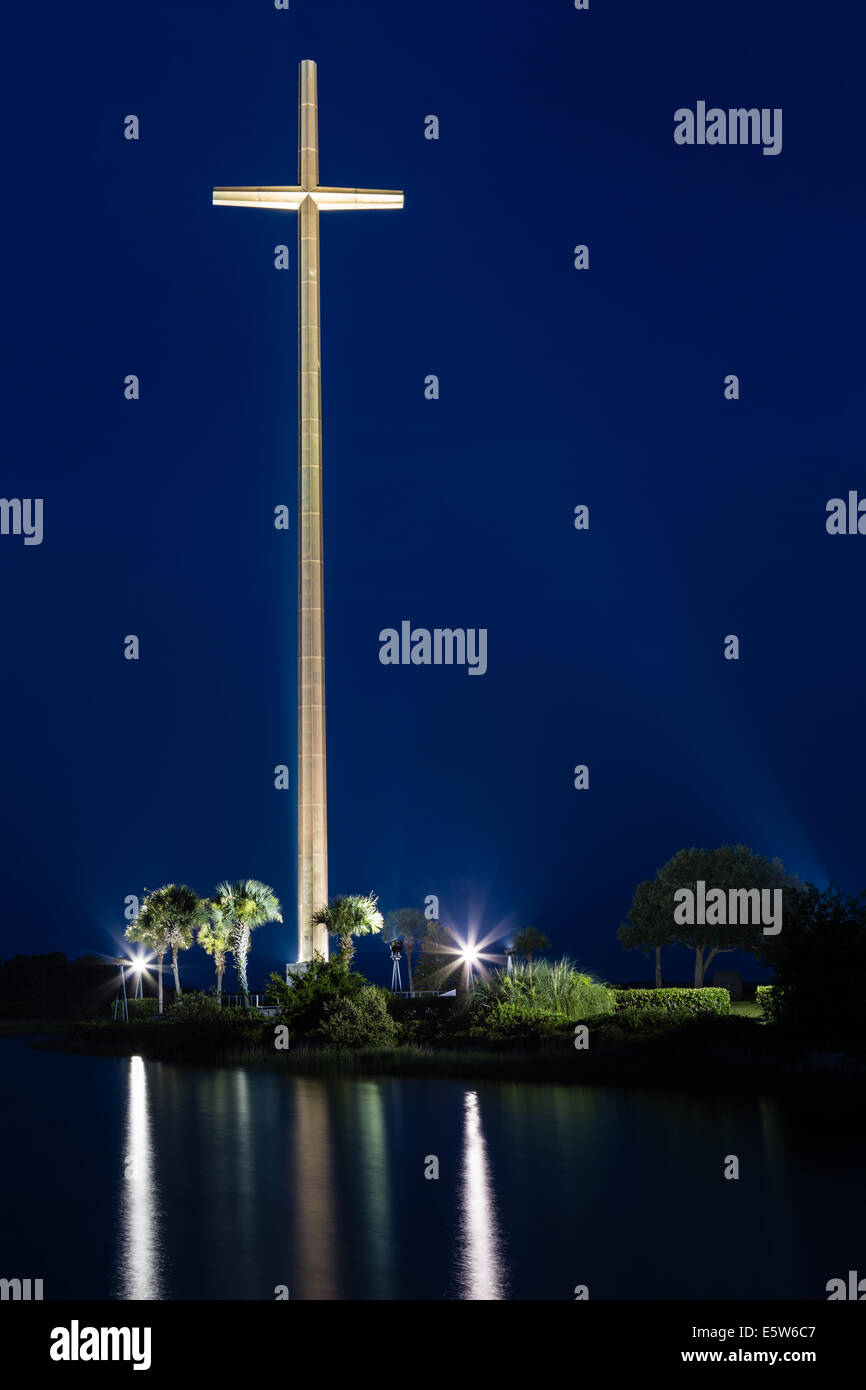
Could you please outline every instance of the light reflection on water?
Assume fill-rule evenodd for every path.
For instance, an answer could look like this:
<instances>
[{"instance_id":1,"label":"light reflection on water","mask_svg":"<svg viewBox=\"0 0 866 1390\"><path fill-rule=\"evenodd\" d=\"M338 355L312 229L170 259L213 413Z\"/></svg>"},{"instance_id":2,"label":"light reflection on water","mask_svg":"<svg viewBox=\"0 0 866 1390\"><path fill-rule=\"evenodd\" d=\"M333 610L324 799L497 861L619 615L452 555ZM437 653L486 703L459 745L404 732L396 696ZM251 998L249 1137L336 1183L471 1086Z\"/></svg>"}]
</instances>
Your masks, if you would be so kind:
<instances>
[{"instance_id":1,"label":"light reflection on water","mask_svg":"<svg viewBox=\"0 0 866 1390\"><path fill-rule=\"evenodd\" d=\"M460 1297L466 1300L499 1300L507 1297L505 1272L501 1252L501 1242L488 1159L477 1092L470 1090L464 1095L463 1156L459 1202L460 1219L457 1262Z\"/></svg>"},{"instance_id":2,"label":"light reflection on water","mask_svg":"<svg viewBox=\"0 0 866 1390\"><path fill-rule=\"evenodd\" d=\"M291 1209L296 1237L296 1249L288 1252L296 1269L300 1270L300 1296L306 1299L331 1300L339 1297L337 1280L338 1214L334 1188L334 1158L328 1090L312 1078L299 1078L296 1085L294 1125L290 1131L294 1136L293 1153L294 1203ZM296 1279L289 1292L292 1297L298 1287Z\"/></svg>"},{"instance_id":3,"label":"light reflection on water","mask_svg":"<svg viewBox=\"0 0 866 1390\"><path fill-rule=\"evenodd\" d=\"M721 1099L614 1089L386 1078L290 1077L258 1067L184 1067L135 1059L62 1059L103 1107L105 1124L63 1128L58 1152L65 1172L95 1172L109 1142L111 1166L121 1176L113 1252L93 1236L106 1216L105 1186L77 1187L51 1282L82 1297L273 1300L277 1287L287 1286L291 1300L571 1299L575 1284L586 1283L595 1298L822 1298L827 1278L845 1264L852 1241L866 1239L866 1220L855 1200L866 1150L846 1132L831 1142L827 1114L819 1128L772 1098ZM706 1198L707 1177L721 1172L720 1155L737 1152L749 1183L718 1183L710 1208L730 1238L684 1268L674 1243L634 1241L626 1264L616 1253L629 1232L644 1231L653 1212L680 1223ZM41 1095L21 1081L12 1110L26 1131ZM37 1152L12 1176L25 1204L40 1181ZM735 1252L757 1234L769 1257L746 1267ZM32 1237L32 1216L16 1235L23 1249ZM439 1179L425 1178L431 1154L439 1158ZM54 1064L45 1054L37 1060L43 1071Z\"/></svg>"},{"instance_id":4,"label":"light reflection on water","mask_svg":"<svg viewBox=\"0 0 866 1390\"><path fill-rule=\"evenodd\" d=\"M147 1071L142 1058L135 1056L129 1059L128 1070L123 1192L120 1217L118 1272L122 1298L132 1300L160 1300L163 1296L161 1285L162 1263L159 1250L157 1224L159 1208L151 1132Z\"/></svg>"},{"instance_id":5,"label":"light reflection on water","mask_svg":"<svg viewBox=\"0 0 866 1390\"><path fill-rule=\"evenodd\" d=\"M385 1300L409 1296L395 1246L405 1233L396 1228L395 1214L409 1176L389 1146L389 1121L400 1107L400 1085L371 1078L328 1085L306 1076L280 1082L280 1103L290 1102L282 1119L260 1109L276 1078L251 1077L246 1068L195 1073L134 1057L126 1064L122 1199L119 1212L115 1297L132 1300L201 1296L198 1289L175 1290L168 1285L164 1249L176 1233L197 1246L197 1277L206 1281L210 1265L228 1265L232 1276L221 1297L270 1298L277 1284L287 1284L292 1298L330 1300L356 1296ZM451 1295L465 1300L494 1300L508 1297L503 1245L478 1091L460 1086L462 1116L458 1152L438 1181L456 1175L455 1189L446 1197L447 1226L438 1222L434 1233L448 1239ZM432 1234L423 1218L410 1216L411 1240L421 1255ZM151 1084L165 1124L162 1148L153 1135ZM434 1143L420 1143L414 1166L420 1170L426 1149L444 1149L441 1131ZM345 1271L347 1253L359 1268ZM183 1192L184 1210L178 1210L177 1193ZM262 1268L273 1258L272 1275ZM178 1169L186 1170L179 1187Z\"/></svg>"}]
</instances>

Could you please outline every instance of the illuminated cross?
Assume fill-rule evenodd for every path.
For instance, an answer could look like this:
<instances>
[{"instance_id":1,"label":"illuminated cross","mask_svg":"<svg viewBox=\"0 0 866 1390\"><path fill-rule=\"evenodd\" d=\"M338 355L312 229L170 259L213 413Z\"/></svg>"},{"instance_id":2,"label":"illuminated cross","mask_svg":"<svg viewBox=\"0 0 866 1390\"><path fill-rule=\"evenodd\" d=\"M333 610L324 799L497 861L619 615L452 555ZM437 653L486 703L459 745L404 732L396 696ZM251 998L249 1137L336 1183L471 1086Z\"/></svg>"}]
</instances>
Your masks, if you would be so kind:
<instances>
[{"instance_id":1,"label":"illuminated cross","mask_svg":"<svg viewBox=\"0 0 866 1390\"><path fill-rule=\"evenodd\" d=\"M214 188L213 205L298 211L299 356L298 655L298 961L311 961L315 951L329 957L327 928L312 926L312 911L328 901L324 646L322 495L322 445L319 256L319 211L403 208L403 192L320 187L318 179L317 79L315 61L303 60L299 68L299 182L297 186Z\"/></svg>"}]
</instances>

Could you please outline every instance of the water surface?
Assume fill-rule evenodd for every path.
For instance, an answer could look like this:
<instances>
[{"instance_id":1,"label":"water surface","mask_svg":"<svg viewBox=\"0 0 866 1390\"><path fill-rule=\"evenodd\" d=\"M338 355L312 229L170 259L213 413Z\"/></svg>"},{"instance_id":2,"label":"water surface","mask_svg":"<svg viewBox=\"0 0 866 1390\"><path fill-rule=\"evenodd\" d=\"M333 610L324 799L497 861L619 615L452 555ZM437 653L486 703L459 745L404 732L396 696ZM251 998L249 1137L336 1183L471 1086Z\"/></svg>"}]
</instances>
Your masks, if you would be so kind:
<instances>
[{"instance_id":1,"label":"water surface","mask_svg":"<svg viewBox=\"0 0 866 1390\"><path fill-rule=\"evenodd\" d=\"M826 1281L863 1263L866 1229L860 1190L866 1146L854 1138L848 1117L811 1119L802 1107L770 1098L702 1095L497 1082L289 1077L258 1067L201 1068L141 1060L86 1057L30 1049L19 1038L0 1039L1 1178L5 1201L0 1256L3 1277L44 1278L45 1298L272 1299L279 1285L294 1299L572 1299L576 1285L587 1285L591 1299L826 1298ZM723 1178L727 1155L739 1158L740 1180Z\"/></svg>"}]
</instances>

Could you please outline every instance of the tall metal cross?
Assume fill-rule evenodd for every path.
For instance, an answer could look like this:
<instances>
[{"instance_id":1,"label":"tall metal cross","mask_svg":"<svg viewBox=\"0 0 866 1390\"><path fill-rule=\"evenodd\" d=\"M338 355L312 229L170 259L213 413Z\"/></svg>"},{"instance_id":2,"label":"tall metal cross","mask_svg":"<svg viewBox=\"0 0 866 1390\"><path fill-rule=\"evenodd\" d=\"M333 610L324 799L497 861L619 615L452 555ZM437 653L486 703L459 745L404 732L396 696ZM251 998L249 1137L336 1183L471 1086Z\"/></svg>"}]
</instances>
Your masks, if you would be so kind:
<instances>
[{"instance_id":1,"label":"tall metal cross","mask_svg":"<svg viewBox=\"0 0 866 1390\"><path fill-rule=\"evenodd\" d=\"M299 182L295 186L214 188L213 204L298 211L299 356L298 541L298 961L311 961L316 951L329 958L327 928L312 926L312 912L328 901L323 576L321 358L319 266L319 211L403 208L403 192L319 186L318 161L317 76L315 61L305 60L299 64Z\"/></svg>"}]
</instances>

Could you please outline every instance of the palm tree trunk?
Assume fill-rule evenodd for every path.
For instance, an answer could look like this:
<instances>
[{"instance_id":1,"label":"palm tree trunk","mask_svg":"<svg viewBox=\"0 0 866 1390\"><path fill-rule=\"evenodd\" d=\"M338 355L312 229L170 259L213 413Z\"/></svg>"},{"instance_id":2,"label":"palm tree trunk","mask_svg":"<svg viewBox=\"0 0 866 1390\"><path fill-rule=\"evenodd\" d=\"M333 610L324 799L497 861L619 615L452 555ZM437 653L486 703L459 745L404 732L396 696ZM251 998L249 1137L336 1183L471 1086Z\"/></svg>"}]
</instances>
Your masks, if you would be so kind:
<instances>
[{"instance_id":1,"label":"palm tree trunk","mask_svg":"<svg viewBox=\"0 0 866 1390\"><path fill-rule=\"evenodd\" d=\"M158 983L158 1010L159 1014L163 1014L163 974L162 967L165 951L157 951Z\"/></svg>"},{"instance_id":2,"label":"palm tree trunk","mask_svg":"<svg viewBox=\"0 0 866 1390\"><path fill-rule=\"evenodd\" d=\"M355 951L354 942L350 933L340 934L340 953L345 959L347 965L350 963Z\"/></svg>"},{"instance_id":3,"label":"palm tree trunk","mask_svg":"<svg viewBox=\"0 0 866 1390\"><path fill-rule=\"evenodd\" d=\"M244 1002L245 1009L249 1010L249 999L247 979L247 955L249 948L249 929L244 925L236 925L234 932L234 950L239 986Z\"/></svg>"},{"instance_id":4,"label":"palm tree trunk","mask_svg":"<svg viewBox=\"0 0 866 1390\"><path fill-rule=\"evenodd\" d=\"M222 964L218 963L216 967L218 997L221 999L222 989L222 980L225 967L224 962Z\"/></svg>"},{"instance_id":5,"label":"palm tree trunk","mask_svg":"<svg viewBox=\"0 0 866 1390\"><path fill-rule=\"evenodd\" d=\"M655 988L662 988L661 947L655 947Z\"/></svg>"},{"instance_id":6,"label":"palm tree trunk","mask_svg":"<svg viewBox=\"0 0 866 1390\"><path fill-rule=\"evenodd\" d=\"M411 961L412 959L413 947L406 947L406 956L409 991L412 992L413 988L412 966Z\"/></svg>"},{"instance_id":7,"label":"palm tree trunk","mask_svg":"<svg viewBox=\"0 0 866 1390\"><path fill-rule=\"evenodd\" d=\"M181 989L179 980L178 961L178 946L172 945L172 967L174 977L176 996L181 997Z\"/></svg>"}]
</instances>

